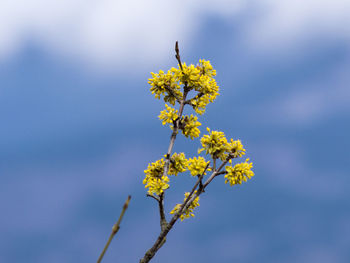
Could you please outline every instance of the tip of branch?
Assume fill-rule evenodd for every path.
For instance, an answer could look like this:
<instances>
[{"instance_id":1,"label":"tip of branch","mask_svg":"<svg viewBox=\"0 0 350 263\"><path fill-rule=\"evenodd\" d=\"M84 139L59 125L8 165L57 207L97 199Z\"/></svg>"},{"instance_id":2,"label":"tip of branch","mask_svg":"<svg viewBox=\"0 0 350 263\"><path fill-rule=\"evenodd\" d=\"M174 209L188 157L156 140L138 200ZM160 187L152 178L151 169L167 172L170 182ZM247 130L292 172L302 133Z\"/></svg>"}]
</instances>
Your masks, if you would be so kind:
<instances>
[{"instance_id":1,"label":"tip of branch","mask_svg":"<svg viewBox=\"0 0 350 263\"><path fill-rule=\"evenodd\" d=\"M175 46L175 51L177 55L179 52L178 41L176 41Z\"/></svg>"},{"instance_id":2,"label":"tip of branch","mask_svg":"<svg viewBox=\"0 0 350 263\"><path fill-rule=\"evenodd\" d=\"M123 209L127 209L131 198L131 195L128 195L128 197L123 207Z\"/></svg>"}]
</instances>

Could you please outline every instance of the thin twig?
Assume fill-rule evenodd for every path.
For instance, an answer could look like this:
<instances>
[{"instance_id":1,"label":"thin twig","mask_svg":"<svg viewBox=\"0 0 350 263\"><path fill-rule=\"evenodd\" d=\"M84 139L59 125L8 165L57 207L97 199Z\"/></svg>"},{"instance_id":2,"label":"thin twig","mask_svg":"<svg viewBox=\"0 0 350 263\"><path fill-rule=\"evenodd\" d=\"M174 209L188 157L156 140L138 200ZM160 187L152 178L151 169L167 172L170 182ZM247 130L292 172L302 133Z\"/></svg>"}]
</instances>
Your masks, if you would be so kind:
<instances>
[{"instance_id":1,"label":"thin twig","mask_svg":"<svg viewBox=\"0 0 350 263\"><path fill-rule=\"evenodd\" d=\"M180 211L173 216L171 220L167 225L164 230L162 230L153 246L146 252L144 256L140 261L140 263L147 263L153 258L156 253L161 247L164 241L163 241L168 233L172 228L175 223L180 216ZM199 178L193 189L195 189L198 185L201 179L202 178ZM183 210L184 207L186 202L184 202L181 207L180 210ZM186 200L188 201L188 197Z\"/></svg>"},{"instance_id":2,"label":"thin twig","mask_svg":"<svg viewBox=\"0 0 350 263\"><path fill-rule=\"evenodd\" d=\"M164 86L167 91L171 96L175 97L176 101L180 104L181 103L181 99L177 96L171 88L165 85L166 86Z\"/></svg>"},{"instance_id":3,"label":"thin twig","mask_svg":"<svg viewBox=\"0 0 350 263\"><path fill-rule=\"evenodd\" d=\"M226 159L219 167L216 171L214 171L204 184L204 188L206 188L206 187L214 178L215 177L219 174L221 170L233 156L229 155Z\"/></svg>"},{"instance_id":4,"label":"thin twig","mask_svg":"<svg viewBox=\"0 0 350 263\"><path fill-rule=\"evenodd\" d=\"M123 206L123 208L119 217L118 221L113 225L112 230L112 231L106 244L104 248L97 261L97 263L100 263L103 258L103 257L109 246L113 238L116 234L120 228L120 224L126 210L127 210L131 197L131 195L129 195L126 201Z\"/></svg>"},{"instance_id":5,"label":"thin twig","mask_svg":"<svg viewBox=\"0 0 350 263\"><path fill-rule=\"evenodd\" d=\"M160 199L158 199L160 198L151 194L147 193L146 196L149 197L153 198L154 199L159 202Z\"/></svg>"},{"instance_id":6,"label":"thin twig","mask_svg":"<svg viewBox=\"0 0 350 263\"><path fill-rule=\"evenodd\" d=\"M187 85L185 85L183 96L182 100L178 101L180 100L174 95L175 99L176 98L180 105L179 110L178 117L176 121L174 121L174 126L173 131L171 135L170 141L165 159L165 163L164 168L163 175L167 177L170 165L170 163L171 159L170 159L172 151L178 132L185 104L186 98L187 95L189 91L186 89ZM164 206L164 200L165 194L164 192L159 196L159 200L153 196L150 196L156 199L158 201L160 217L160 221L161 233L164 231L168 224L165 217ZM181 70L183 70L181 63L178 46L178 45L177 41L175 47L177 61L178 60L179 61ZM157 245L158 249L165 243L165 236L164 236Z\"/></svg>"},{"instance_id":7,"label":"thin twig","mask_svg":"<svg viewBox=\"0 0 350 263\"><path fill-rule=\"evenodd\" d=\"M175 140L178 133L180 123L184 108L184 102L185 102L188 91L184 90L183 97L179 109L178 118L176 122L175 122L169 145L165 160L165 165L163 174L165 177L168 173L168 171L170 163L170 155L171 155Z\"/></svg>"},{"instance_id":8,"label":"thin twig","mask_svg":"<svg viewBox=\"0 0 350 263\"><path fill-rule=\"evenodd\" d=\"M192 105L192 100L202 98L200 97L204 96L204 93L200 92L202 93L199 93L195 96L192 98L185 101L185 105L188 104L192 106L193 104Z\"/></svg>"},{"instance_id":9,"label":"thin twig","mask_svg":"<svg viewBox=\"0 0 350 263\"><path fill-rule=\"evenodd\" d=\"M198 181L196 183L193 187L190 193L184 202L181 206L178 212L180 217L184 210L185 212L184 208L187 204L188 201L192 196L196 189L198 185L200 185L199 190L200 191L204 190L203 187L202 182L202 178L203 178L205 173L208 168L210 163L208 161L208 163L205 168L201 175L198 177Z\"/></svg>"},{"instance_id":10,"label":"thin twig","mask_svg":"<svg viewBox=\"0 0 350 263\"><path fill-rule=\"evenodd\" d=\"M164 199L164 192L159 196L159 200L158 202L159 206L160 222L161 230L162 230L166 227L167 223L165 216L164 207L164 203L163 205Z\"/></svg>"},{"instance_id":11,"label":"thin twig","mask_svg":"<svg viewBox=\"0 0 350 263\"><path fill-rule=\"evenodd\" d=\"M229 172L225 171L220 171L222 172L218 172L217 175L218 177L218 175L227 174Z\"/></svg>"},{"instance_id":12,"label":"thin twig","mask_svg":"<svg viewBox=\"0 0 350 263\"><path fill-rule=\"evenodd\" d=\"M196 193L195 192L196 189L200 183L206 171L209 166L209 162L205 169L196 182L187 198L185 200L182 204L178 212L174 214L174 215L170 221L164 229L162 230L153 246L148 250L144 256L140 261L140 263L146 263L150 261L161 247L164 243L166 241L164 241L167 235L183 212L184 211L186 211L195 198L201 194L204 190L204 188L199 188ZM193 197L194 192L195 194Z\"/></svg>"},{"instance_id":13,"label":"thin twig","mask_svg":"<svg viewBox=\"0 0 350 263\"><path fill-rule=\"evenodd\" d=\"M181 61L179 52L178 41L176 41L175 48L176 55L175 56L179 63L179 65L181 69L182 73L183 71L183 69Z\"/></svg>"}]
</instances>

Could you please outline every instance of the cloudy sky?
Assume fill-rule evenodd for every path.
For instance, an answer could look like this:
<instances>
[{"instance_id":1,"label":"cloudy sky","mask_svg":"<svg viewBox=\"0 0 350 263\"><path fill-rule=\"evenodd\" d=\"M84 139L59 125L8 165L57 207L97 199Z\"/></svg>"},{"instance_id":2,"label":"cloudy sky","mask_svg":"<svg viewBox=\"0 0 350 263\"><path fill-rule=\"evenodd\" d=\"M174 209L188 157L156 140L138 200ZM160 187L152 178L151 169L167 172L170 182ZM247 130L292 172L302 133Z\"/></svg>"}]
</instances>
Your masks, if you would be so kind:
<instances>
[{"instance_id":1,"label":"cloudy sky","mask_svg":"<svg viewBox=\"0 0 350 263\"><path fill-rule=\"evenodd\" d=\"M341 263L350 261L350 195L349 191L350 105L350 1L346 0L259 0L126 1L38 0L1 0L0 5L0 211L0 262L96 262L113 225L128 194L132 194L132 201L117 236L103 262L137 262L156 239L159 229L156 203L147 197L142 181L147 164L161 157L167 150L170 132L156 117L165 105L150 94L147 82L151 72L176 66L174 43L178 39L183 62L196 64L200 58L209 59L218 72L217 79L221 94L200 119L204 126L223 131L231 138L241 139L254 165L255 178L243 185L232 187L224 184L223 178L217 178L202 197L195 218L176 224L165 245L154 258L153 262L269 262L294 262ZM175 180L165 203L168 212L180 200L193 182L184 175ZM194 155L199 146L199 142L178 138L174 150Z\"/></svg>"}]
</instances>

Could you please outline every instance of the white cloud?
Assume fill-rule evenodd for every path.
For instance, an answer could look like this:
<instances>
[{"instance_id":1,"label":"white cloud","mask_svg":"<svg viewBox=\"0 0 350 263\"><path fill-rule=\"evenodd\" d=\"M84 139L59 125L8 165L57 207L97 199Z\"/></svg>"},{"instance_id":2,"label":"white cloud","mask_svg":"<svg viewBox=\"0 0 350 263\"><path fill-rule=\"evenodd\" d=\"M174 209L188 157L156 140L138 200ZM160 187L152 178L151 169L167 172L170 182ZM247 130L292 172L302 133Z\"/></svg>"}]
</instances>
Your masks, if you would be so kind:
<instances>
[{"instance_id":1,"label":"white cloud","mask_svg":"<svg viewBox=\"0 0 350 263\"><path fill-rule=\"evenodd\" d=\"M247 31L247 38L248 44L253 44L254 48L266 50L275 50L277 46L282 48L291 52L290 48L298 48L304 45L309 40L320 37L325 42L337 39L341 39L350 40L350 26L349 28L350 19L349 15L350 11L350 1L346 0L289 0L285 1L273 0L266 0L256 3L260 5L259 12L255 19L251 22Z\"/></svg>"},{"instance_id":2,"label":"white cloud","mask_svg":"<svg viewBox=\"0 0 350 263\"><path fill-rule=\"evenodd\" d=\"M0 13L0 58L12 55L17 52L26 41L33 41L41 46L64 56L70 56L77 57L85 61L104 66L121 66L141 65L150 60L154 61L168 56L170 47L172 47L177 39L183 43L189 40L200 24L199 17L202 13L211 12L224 15L231 14L239 9L240 0L234 1L204 1L162 1L156 0L142 1L138 0L128 1L103 0L97 1L68 0L52 1L43 0L17 1L7 0L1 2Z\"/></svg>"},{"instance_id":3,"label":"white cloud","mask_svg":"<svg viewBox=\"0 0 350 263\"><path fill-rule=\"evenodd\" d=\"M0 5L0 60L17 53L28 41L32 41L42 47L63 57L70 57L84 61L95 66L121 67L140 66L169 57L169 50L177 39L184 45L189 46L196 31L200 29L201 23L207 14L220 16L228 19L233 17L237 14L244 16L249 13L253 14L245 23L246 40L251 47L266 48L282 44L294 45L297 40L306 38L316 32L326 32L330 36L339 36L349 38L350 34L349 22L350 2L346 0L311 0L307 1L297 0L280 1L264 0L260 1L226 0L215 1L211 0L169 1L151 0L147 1L133 0L129 1L101 0L84 1L80 0L62 0L58 1L50 0L3 0Z\"/></svg>"}]
</instances>

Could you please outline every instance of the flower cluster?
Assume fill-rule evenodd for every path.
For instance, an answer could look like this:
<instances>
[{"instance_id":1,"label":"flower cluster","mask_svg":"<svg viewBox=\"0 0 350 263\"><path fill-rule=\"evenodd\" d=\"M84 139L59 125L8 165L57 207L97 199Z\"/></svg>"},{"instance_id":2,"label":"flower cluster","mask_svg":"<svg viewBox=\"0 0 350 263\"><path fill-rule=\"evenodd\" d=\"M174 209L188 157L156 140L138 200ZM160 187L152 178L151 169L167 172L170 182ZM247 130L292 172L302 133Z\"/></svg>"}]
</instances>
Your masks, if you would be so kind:
<instances>
[{"instance_id":1,"label":"flower cluster","mask_svg":"<svg viewBox=\"0 0 350 263\"><path fill-rule=\"evenodd\" d=\"M201 124L202 123L198 122L198 117L191 114L190 116L185 116L181 121L181 125L182 133L188 138L189 136L192 140L195 138L199 137L200 133L200 131L198 128Z\"/></svg>"},{"instance_id":2,"label":"flower cluster","mask_svg":"<svg viewBox=\"0 0 350 263\"><path fill-rule=\"evenodd\" d=\"M151 195L155 194L159 196L160 195L167 189L169 188L169 183L168 185L169 179L167 176L161 176L160 178L154 177L145 178L144 180L145 188L149 188L147 192Z\"/></svg>"},{"instance_id":3,"label":"flower cluster","mask_svg":"<svg viewBox=\"0 0 350 263\"><path fill-rule=\"evenodd\" d=\"M169 183L169 179L168 177L163 175L165 162L163 158L161 159L156 161L156 162L149 164L147 169L145 171L144 169L145 177L143 181L143 184L145 184L145 188L148 188L148 193L152 195L155 194L159 195L164 192L164 190L168 188L169 186L168 181Z\"/></svg>"},{"instance_id":4,"label":"flower cluster","mask_svg":"<svg viewBox=\"0 0 350 263\"><path fill-rule=\"evenodd\" d=\"M210 154L214 160L218 158L223 161L228 158L229 154L233 158L241 157L245 154L245 150L240 140L234 141L232 138L229 144L224 133L219 131L211 131L207 128L209 135L204 135L201 139L202 148L198 150L198 153L205 151L206 154Z\"/></svg>"},{"instance_id":5,"label":"flower cluster","mask_svg":"<svg viewBox=\"0 0 350 263\"><path fill-rule=\"evenodd\" d=\"M192 100L191 98L191 104L194 110L199 114L204 114L207 104L214 101L219 93L218 94L219 89L217 83L213 77L216 76L216 72L213 68L209 61L205 61L202 58L196 68L200 70L200 84L194 88L198 93Z\"/></svg>"},{"instance_id":6,"label":"flower cluster","mask_svg":"<svg viewBox=\"0 0 350 263\"><path fill-rule=\"evenodd\" d=\"M206 171L211 171L211 168L206 166L211 162L209 161L204 161L206 160L202 157L194 157L193 159L191 158L188 159L188 169L190 172L192 176L196 176L200 175L204 172L206 167L207 167L207 169Z\"/></svg>"},{"instance_id":7,"label":"flower cluster","mask_svg":"<svg viewBox=\"0 0 350 263\"><path fill-rule=\"evenodd\" d=\"M229 182L231 186L235 185L236 184L240 184L244 181L245 182L249 179L254 176L254 172L251 170L253 166L252 163L248 163L249 159L249 158L243 163L239 163L232 167L232 160L230 160L230 162L231 166L226 166L225 168L227 172L225 176L225 183Z\"/></svg>"},{"instance_id":8,"label":"flower cluster","mask_svg":"<svg viewBox=\"0 0 350 263\"><path fill-rule=\"evenodd\" d=\"M244 155L246 150L244 149L242 144L240 140L238 140L234 141L232 138L230 143L228 143L228 152L231 153L234 158L241 157Z\"/></svg>"},{"instance_id":9,"label":"flower cluster","mask_svg":"<svg viewBox=\"0 0 350 263\"><path fill-rule=\"evenodd\" d=\"M218 94L219 88L214 77L216 73L209 61L201 59L196 67L192 64L188 66L184 63L182 64L182 68L171 68L166 74L161 69L158 74L152 72L152 78L150 78L148 82L151 86L150 91L159 99L164 95L164 101L174 105L176 101L180 102L183 98L183 94L181 91L181 85L183 85L187 92L194 90L198 93L194 97L190 99L189 103L198 114L203 114L207 105L215 100Z\"/></svg>"},{"instance_id":10,"label":"flower cluster","mask_svg":"<svg viewBox=\"0 0 350 263\"><path fill-rule=\"evenodd\" d=\"M180 218L182 222L185 218L194 217L193 211L195 208L199 206L199 197L196 197L187 209L181 213ZM181 204L177 204L174 208L170 213L171 214L175 214L180 210L181 206ZM185 202L190 193L186 191L184 200ZM195 194L197 191L194 192L194 193Z\"/></svg>"},{"instance_id":11,"label":"flower cluster","mask_svg":"<svg viewBox=\"0 0 350 263\"><path fill-rule=\"evenodd\" d=\"M177 99L182 98L182 92L180 91L180 87L178 79L175 75L175 74L178 70L174 68L171 68L165 75L164 71L160 70L158 74L151 72L152 77L148 82L151 86L150 91L154 94L157 99L160 99L161 96L164 96L164 101L174 105Z\"/></svg>"},{"instance_id":12,"label":"flower cluster","mask_svg":"<svg viewBox=\"0 0 350 263\"><path fill-rule=\"evenodd\" d=\"M200 139L203 148L199 149L198 153L199 153L205 150L205 153L211 155L213 159L215 159L219 158L222 160L226 159L227 155L226 153L228 144L227 140L224 133L222 132L216 131L212 131L211 132L209 128L207 128L209 135L205 135Z\"/></svg>"},{"instance_id":13,"label":"flower cluster","mask_svg":"<svg viewBox=\"0 0 350 263\"><path fill-rule=\"evenodd\" d=\"M179 172L180 173L187 171L188 161L185 157L185 154L183 153L179 153L181 154L174 153L171 158L170 161L170 167L169 174L177 176Z\"/></svg>"},{"instance_id":14,"label":"flower cluster","mask_svg":"<svg viewBox=\"0 0 350 263\"><path fill-rule=\"evenodd\" d=\"M170 107L166 104L165 105L166 109L162 111L158 117L161 121L162 119L162 124L164 125L168 123L173 123L178 117L178 110L176 110Z\"/></svg>"}]
</instances>

